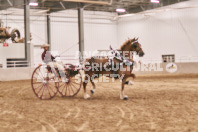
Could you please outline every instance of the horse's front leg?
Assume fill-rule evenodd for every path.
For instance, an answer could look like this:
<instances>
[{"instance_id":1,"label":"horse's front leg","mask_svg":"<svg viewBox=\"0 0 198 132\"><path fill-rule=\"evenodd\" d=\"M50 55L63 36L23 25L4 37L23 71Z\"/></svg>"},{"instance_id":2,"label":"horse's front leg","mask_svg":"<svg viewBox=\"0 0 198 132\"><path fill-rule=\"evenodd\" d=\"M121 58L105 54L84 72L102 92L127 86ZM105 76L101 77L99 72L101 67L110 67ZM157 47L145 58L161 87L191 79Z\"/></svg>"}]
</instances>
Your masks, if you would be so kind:
<instances>
[{"instance_id":1,"label":"horse's front leg","mask_svg":"<svg viewBox=\"0 0 198 132\"><path fill-rule=\"evenodd\" d=\"M85 76L85 79L83 83L84 95L84 99L86 99L90 98L90 95L88 93L87 95L86 88L88 81L89 81L87 76Z\"/></svg>"},{"instance_id":2,"label":"horse's front leg","mask_svg":"<svg viewBox=\"0 0 198 132\"><path fill-rule=\"evenodd\" d=\"M126 81L125 84L130 85L134 85L134 80L136 76L134 76L136 75L132 73L128 76L131 77L133 77L133 80Z\"/></svg>"},{"instance_id":3,"label":"horse's front leg","mask_svg":"<svg viewBox=\"0 0 198 132\"><path fill-rule=\"evenodd\" d=\"M126 78L123 78L122 81L121 91L120 95L120 99L127 100L128 100L128 96L124 94L124 87L126 80Z\"/></svg>"}]
</instances>

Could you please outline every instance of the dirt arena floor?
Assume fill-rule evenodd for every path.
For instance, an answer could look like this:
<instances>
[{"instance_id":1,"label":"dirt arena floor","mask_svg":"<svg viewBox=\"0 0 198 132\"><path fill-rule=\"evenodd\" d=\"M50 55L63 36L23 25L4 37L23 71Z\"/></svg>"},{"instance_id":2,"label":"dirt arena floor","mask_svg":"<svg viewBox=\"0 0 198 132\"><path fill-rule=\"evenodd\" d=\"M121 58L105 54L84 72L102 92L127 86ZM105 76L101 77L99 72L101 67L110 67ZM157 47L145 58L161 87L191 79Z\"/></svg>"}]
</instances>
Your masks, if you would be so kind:
<instances>
[{"instance_id":1,"label":"dirt arena floor","mask_svg":"<svg viewBox=\"0 0 198 132\"><path fill-rule=\"evenodd\" d=\"M48 101L42 101L35 96L31 88L30 81L20 81L0 82L0 132L80 132L142 132L153 131L162 132L166 131L173 132L171 131L180 132L198 132L198 75L193 74L191 75L186 75L138 76L134 85L125 87L127 95L129 96L129 101L119 100L120 84L119 80L114 83L97 83L97 89L95 95L88 100L83 99L83 92L82 88L77 96L70 98L64 98L57 94L56 97Z\"/></svg>"}]
</instances>

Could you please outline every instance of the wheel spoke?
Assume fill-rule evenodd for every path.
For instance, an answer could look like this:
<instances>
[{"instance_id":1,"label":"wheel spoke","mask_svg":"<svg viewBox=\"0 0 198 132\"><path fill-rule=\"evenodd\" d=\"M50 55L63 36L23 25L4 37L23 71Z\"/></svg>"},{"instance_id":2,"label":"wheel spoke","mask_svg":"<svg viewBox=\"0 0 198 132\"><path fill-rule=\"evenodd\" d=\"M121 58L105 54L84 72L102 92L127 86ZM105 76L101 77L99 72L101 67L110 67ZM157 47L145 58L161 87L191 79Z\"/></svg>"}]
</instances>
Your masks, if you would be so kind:
<instances>
[{"instance_id":1,"label":"wheel spoke","mask_svg":"<svg viewBox=\"0 0 198 132\"><path fill-rule=\"evenodd\" d=\"M40 97L38 93L39 98L43 99L42 98L43 94L43 85L39 92L39 94L42 90L41 96L40 94Z\"/></svg>"},{"instance_id":2,"label":"wheel spoke","mask_svg":"<svg viewBox=\"0 0 198 132\"><path fill-rule=\"evenodd\" d=\"M51 84L49 84L50 88L51 88L52 92L57 92L57 87L53 85L51 87Z\"/></svg>"},{"instance_id":3,"label":"wheel spoke","mask_svg":"<svg viewBox=\"0 0 198 132\"><path fill-rule=\"evenodd\" d=\"M81 83L72 82L75 84L79 85Z\"/></svg>"},{"instance_id":4,"label":"wheel spoke","mask_svg":"<svg viewBox=\"0 0 198 132\"><path fill-rule=\"evenodd\" d=\"M65 97L67 94L67 86L69 85L65 85L66 89L65 93Z\"/></svg>"},{"instance_id":5,"label":"wheel spoke","mask_svg":"<svg viewBox=\"0 0 198 132\"><path fill-rule=\"evenodd\" d=\"M36 82L32 84L36 84L41 83L42 85L42 82Z\"/></svg>"},{"instance_id":6,"label":"wheel spoke","mask_svg":"<svg viewBox=\"0 0 198 132\"><path fill-rule=\"evenodd\" d=\"M40 67L37 72L36 71L37 75L38 75L42 78L44 78L43 74L42 73Z\"/></svg>"},{"instance_id":7,"label":"wheel spoke","mask_svg":"<svg viewBox=\"0 0 198 132\"><path fill-rule=\"evenodd\" d=\"M44 79L39 73L35 72L37 75L41 77L41 79ZM39 79L37 78L36 78L37 80Z\"/></svg>"},{"instance_id":8,"label":"wheel spoke","mask_svg":"<svg viewBox=\"0 0 198 132\"><path fill-rule=\"evenodd\" d=\"M69 97L70 95L70 88L69 87L71 86L68 85Z\"/></svg>"},{"instance_id":9,"label":"wheel spoke","mask_svg":"<svg viewBox=\"0 0 198 132\"><path fill-rule=\"evenodd\" d=\"M63 93L64 87L67 85L65 84L63 88L61 93Z\"/></svg>"},{"instance_id":10,"label":"wheel spoke","mask_svg":"<svg viewBox=\"0 0 198 132\"><path fill-rule=\"evenodd\" d=\"M43 85L41 84L37 87L33 89L37 89L41 86Z\"/></svg>"},{"instance_id":11,"label":"wheel spoke","mask_svg":"<svg viewBox=\"0 0 198 132\"><path fill-rule=\"evenodd\" d=\"M67 84L64 83L60 86L58 87L62 87L62 86Z\"/></svg>"},{"instance_id":12,"label":"wheel spoke","mask_svg":"<svg viewBox=\"0 0 198 132\"><path fill-rule=\"evenodd\" d=\"M48 89L46 85L45 88L45 98L46 100L48 96L47 95L48 91L47 93Z\"/></svg>"},{"instance_id":13,"label":"wheel spoke","mask_svg":"<svg viewBox=\"0 0 198 132\"><path fill-rule=\"evenodd\" d=\"M79 80L81 78L77 78L73 77L75 78L71 78L71 80Z\"/></svg>"},{"instance_id":14,"label":"wheel spoke","mask_svg":"<svg viewBox=\"0 0 198 132\"><path fill-rule=\"evenodd\" d=\"M43 84L41 88L37 93L38 94L39 94L43 87Z\"/></svg>"},{"instance_id":15,"label":"wheel spoke","mask_svg":"<svg viewBox=\"0 0 198 132\"><path fill-rule=\"evenodd\" d=\"M50 86L55 87L53 84L49 83L47 84L50 85Z\"/></svg>"},{"instance_id":16,"label":"wheel spoke","mask_svg":"<svg viewBox=\"0 0 198 132\"><path fill-rule=\"evenodd\" d=\"M70 86L73 93L74 95L74 92L72 86Z\"/></svg>"},{"instance_id":17,"label":"wheel spoke","mask_svg":"<svg viewBox=\"0 0 198 132\"><path fill-rule=\"evenodd\" d=\"M67 85L65 84L62 90L62 96L66 96L67 93ZM65 90L65 92L64 91ZM65 93L65 94L64 94Z\"/></svg>"},{"instance_id":18,"label":"wheel spoke","mask_svg":"<svg viewBox=\"0 0 198 132\"><path fill-rule=\"evenodd\" d=\"M39 67L39 70L41 74L43 77L44 79L44 77Z\"/></svg>"},{"instance_id":19,"label":"wheel spoke","mask_svg":"<svg viewBox=\"0 0 198 132\"><path fill-rule=\"evenodd\" d=\"M43 93L44 93L44 88L43 88L43 91L42 90L41 99L43 97ZM45 87L45 86L44 86Z\"/></svg>"},{"instance_id":20,"label":"wheel spoke","mask_svg":"<svg viewBox=\"0 0 198 132\"><path fill-rule=\"evenodd\" d=\"M47 89L46 91L46 84L44 87L44 99L45 99L47 94L46 93Z\"/></svg>"},{"instance_id":21,"label":"wheel spoke","mask_svg":"<svg viewBox=\"0 0 198 132\"><path fill-rule=\"evenodd\" d=\"M52 97L48 88L47 88L50 98ZM50 85L49 88L51 88Z\"/></svg>"},{"instance_id":22,"label":"wheel spoke","mask_svg":"<svg viewBox=\"0 0 198 132\"><path fill-rule=\"evenodd\" d=\"M48 85L50 90L53 92L54 92L52 88L51 89L50 85ZM50 91L48 92L50 93ZM51 95L52 94L50 94L50 95Z\"/></svg>"},{"instance_id":23,"label":"wheel spoke","mask_svg":"<svg viewBox=\"0 0 198 132\"><path fill-rule=\"evenodd\" d=\"M77 89L75 85L71 83L72 87L73 85L78 91L78 87Z\"/></svg>"}]
</instances>

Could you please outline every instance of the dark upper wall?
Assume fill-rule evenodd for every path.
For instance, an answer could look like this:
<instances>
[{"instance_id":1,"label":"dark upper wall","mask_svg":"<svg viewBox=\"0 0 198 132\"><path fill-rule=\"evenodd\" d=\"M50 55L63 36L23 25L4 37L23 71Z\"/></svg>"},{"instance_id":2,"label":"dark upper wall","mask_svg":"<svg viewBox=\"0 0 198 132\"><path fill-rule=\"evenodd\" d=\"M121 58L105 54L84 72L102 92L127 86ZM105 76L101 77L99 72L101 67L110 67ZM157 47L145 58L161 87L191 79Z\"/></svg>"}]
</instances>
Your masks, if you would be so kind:
<instances>
[{"instance_id":1,"label":"dark upper wall","mask_svg":"<svg viewBox=\"0 0 198 132\"><path fill-rule=\"evenodd\" d=\"M128 11L124 14L129 13L135 13L140 12L146 10L152 9L173 4L184 1L188 1L186 0L161 0L160 3L161 4L156 4L150 3L150 0L138 0L134 1L130 0L113 0L113 1L112 5L98 5L84 4L85 6L85 10L101 11L114 12L115 12L115 9L121 7L121 8L125 8ZM30 1L34 1L39 3L39 6L37 7L31 7L31 9L50 9L50 12L61 11L59 10L70 9L76 9L79 7L79 3L70 2L62 1L60 4L60 1L46 0L28 0ZM0 10L4 10L11 7L19 8L23 8L24 2L24 0L0 0ZM108 2L111 0L104 0ZM97 1L101 1L103 0L99 0ZM64 5L64 9L63 7Z\"/></svg>"}]
</instances>

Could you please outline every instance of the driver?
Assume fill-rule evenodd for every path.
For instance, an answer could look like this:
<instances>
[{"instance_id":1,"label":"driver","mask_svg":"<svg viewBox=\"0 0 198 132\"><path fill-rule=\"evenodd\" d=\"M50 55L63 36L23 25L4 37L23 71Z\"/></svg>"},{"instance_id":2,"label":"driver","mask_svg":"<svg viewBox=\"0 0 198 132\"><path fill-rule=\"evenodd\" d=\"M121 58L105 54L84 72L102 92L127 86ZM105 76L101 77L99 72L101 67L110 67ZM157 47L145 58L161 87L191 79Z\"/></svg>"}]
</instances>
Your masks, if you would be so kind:
<instances>
[{"instance_id":1,"label":"driver","mask_svg":"<svg viewBox=\"0 0 198 132\"><path fill-rule=\"evenodd\" d=\"M45 63L50 67L52 71L55 75L55 81L58 82L58 80L55 68L57 68L61 77L62 81L63 82L67 82L66 76L65 73L65 69L62 63L58 62L55 61L55 57L51 55L50 51L47 50L49 50L49 46L51 45L48 44L44 44L40 47L44 49L44 50L41 57L44 63Z\"/></svg>"}]
</instances>

